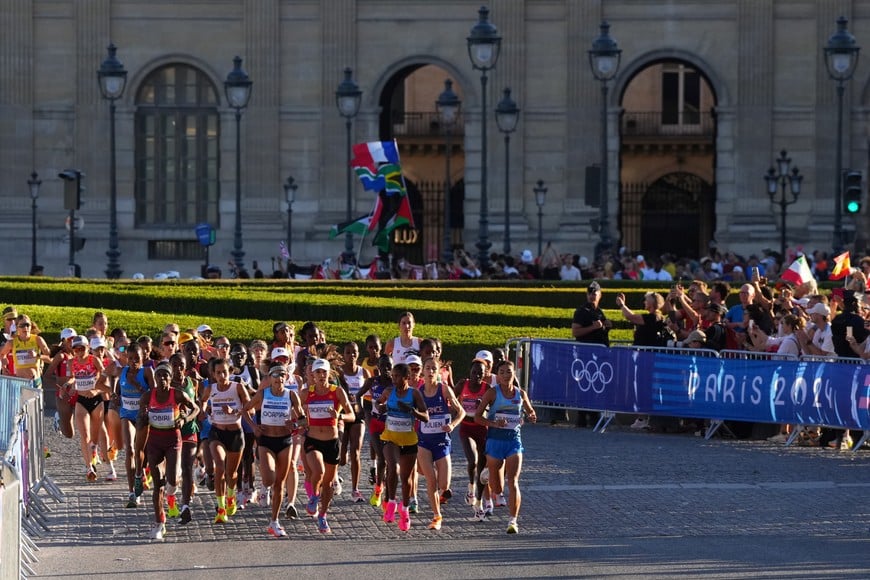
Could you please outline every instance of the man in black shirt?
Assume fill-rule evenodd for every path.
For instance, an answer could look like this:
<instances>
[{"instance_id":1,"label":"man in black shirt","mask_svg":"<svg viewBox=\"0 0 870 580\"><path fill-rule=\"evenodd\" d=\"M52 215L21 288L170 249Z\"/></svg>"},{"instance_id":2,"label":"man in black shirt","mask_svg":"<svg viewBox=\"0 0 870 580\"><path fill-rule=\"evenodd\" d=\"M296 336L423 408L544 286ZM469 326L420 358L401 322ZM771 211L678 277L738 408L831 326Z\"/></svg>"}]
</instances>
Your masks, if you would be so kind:
<instances>
[{"instance_id":1,"label":"man in black shirt","mask_svg":"<svg viewBox=\"0 0 870 580\"><path fill-rule=\"evenodd\" d=\"M609 347L609 331L612 325L611 321L607 320L603 311L598 307L602 294L600 285L594 280L587 289L587 300L586 304L576 309L572 320L572 335L579 342L600 344Z\"/></svg>"}]
</instances>

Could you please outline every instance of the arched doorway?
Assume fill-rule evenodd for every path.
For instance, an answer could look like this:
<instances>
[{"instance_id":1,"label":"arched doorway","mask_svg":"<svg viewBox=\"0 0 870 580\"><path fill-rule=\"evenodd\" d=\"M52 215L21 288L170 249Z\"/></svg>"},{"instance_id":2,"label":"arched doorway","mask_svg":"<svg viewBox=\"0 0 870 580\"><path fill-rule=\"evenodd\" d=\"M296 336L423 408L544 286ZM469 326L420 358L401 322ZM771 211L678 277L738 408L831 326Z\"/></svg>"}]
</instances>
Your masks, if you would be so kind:
<instances>
[{"instance_id":1,"label":"arched doorway","mask_svg":"<svg viewBox=\"0 0 870 580\"><path fill-rule=\"evenodd\" d=\"M713 219L712 186L695 175L687 173L673 173L664 176L649 185L640 195L640 212L644 218L641 224L641 250L652 256L658 256L668 252L679 256L698 256L697 240L710 239L712 232L706 229Z\"/></svg>"},{"instance_id":2,"label":"arched doorway","mask_svg":"<svg viewBox=\"0 0 870 580\"><path fill-rule=\"evenodd\" d=\"M716 96L709 80L699 68L686 60L667 58L652 61L638 70L625 86L621 99L622 111L620 122L620 213L619 218L623 247L656 255L667 252L682 256L698 256L704 252L715 231L715 211L716 119L715 114Z\"/></svg>"},{"instance_id":3,"label":"arched doorway","mask_svg":"<svg viewBox=\"0 0 870 580\"><path fill-rule=\"evenodd\" d=\"M432 64L419 63L406 66L394 73L384 84L380 97L379 139L384 140L396 140L415 221L414 232L404 228L397 229L391 241L391 250L394 256L401 257L414 264L420 264L439 259L443 253L444 204L449 156L451 203L451 246L462 245L462 209L464 205L464 122L461 116L451 129L449 151L447 147L447 137L436 110L435 102L444 88L444 80L452 77L445 69ZM462 100L463 95L461 86L454 82L453 89Z\"/></svg>"}]
</instances>

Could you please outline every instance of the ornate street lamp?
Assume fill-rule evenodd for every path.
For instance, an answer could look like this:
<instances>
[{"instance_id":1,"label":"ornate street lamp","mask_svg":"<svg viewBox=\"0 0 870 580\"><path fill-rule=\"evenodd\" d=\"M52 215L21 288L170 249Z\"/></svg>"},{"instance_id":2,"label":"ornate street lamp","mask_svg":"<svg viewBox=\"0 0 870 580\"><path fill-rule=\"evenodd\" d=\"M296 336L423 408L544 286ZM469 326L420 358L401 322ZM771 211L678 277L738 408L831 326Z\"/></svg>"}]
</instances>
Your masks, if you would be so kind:
<instances>
[{"instance_id":1,"label":"ornate street lamp","mask_svg":"<svg viewBox=\"0 0 870 580\"><path fill-rule=\"evenodd\" d=\"M543 208L545 204L548 189L544 184L544 180L538 180L535 189L534 187L535 200L538 207L538 256L541 256L542 252L542 247L543 233L542 228Z\"/></svg>"},{"instance_id":2,"label":"ornate street lamp","mask_svg":"<svg viewBox=\"0 0 870 580\"><path fill-rule=\"evenodd\" d=\"M487 72L495 68L500 52L501 38L496 27L489 22L489 9L483 5L479 10L479 18L477 23L473 26L467 39L468 52L473 69L481 71L481 101L482 105L481 122L481 176L480 199L479 236L477 244L479 266L482 272L486 273L489 263L489 249L491 245L488 239L487 157Z\"/></svg>"},{"instance_id":3,"label":"ornate street lamp","mask_svg":"<svg viewBox=\"0 0 870 580\"><path fill-rule=\"evenodd\" d=\"M237 273L244 270L244 256L242 236L241 189L241 148L240 125L242 112L247 106L251 96L253 82L249 78L247 74L241 68L242 61L241 57L237 56L233 59L234 66L224 82L225 93L229 106L235 110L236 132L236 188L235 211L234 248L231 253Z\"/></svg>"},{"instance_id":4,"label":"ornate street lamp","mask_svg":"<svg viewBox=\"0 0 870 580\"><path fill-rule=\"evenodd\" d=\"M108 258L107 268L105 272L108 279L118 279L122 273L119 261L120 254L118 236L117 211L116 145L115 115L116 111L116 102L122 95L126 86L127 72L122 64L116 57L117 48L113 43L107 47L108 56L102 63L97 72L98 81L102 97L110 102L110 211L109 248L106 254Z\"/></svg>"},{"instance_id":5,"label":"ornate street lamp","mask_svg":"<svg viewBox=\"0 0 870 580\"><path fill-rule=\"evenodd\" d=\"M40 187L42 182L38 178L38 174L34 171L27 182L32 203L32 225L31 264L30 275L35 275L39 269L37 265L36 257L37 249L37 200L39 196Z\"/></svg>"},{"instance_id":6,"label":"ornate street lamp","mask_svg":"<svg viewBox=\"0 0 870 580\"><path fill-rule=\"evenodd\" d=\"M782 150L776 161L777 168L770 167L764 178L767 183L767 191L772 203L779 205L781 214L781 228L780 251L781 255L785 260L786 252L786 224L787 206L795 203L800 193L803 177L796 166L790 172L791 160L787 155L786 150ZM781 187L781 194L777 200L777 194Z\"/></svg>"},{"instance_id":7,"label":"ornate street lamp","mask_svg":"<svg viewBox=\"0 0 870 580\"><path fill-rule=\"evenodd\" d=\"M511 97L511 88L505 88L503 92L503 97L499 102L495 110L497 126L504 135L505 143L505 230L503 250L505 255L510 255L511 251L510 228L510 189L509 185L510 173L510 158L509 154L510 134L514 132L518 123L520 110Z\"/></svg>"},{"instance_id":8,"label":"ornate street lamp","mask_svg":"<svg viewBox=\"0 0 870 580\"><path fill-rule=\"evenodd\" d=\"M287 237L286 244L288 255L292 258L291 244L292 234L292 206L296 199L296 193L298 186L293 176L289 176L283 186L287 207Z\"/></svg>"},{"instance_id":9,"label":"ornate street lamp","mask_svg":"<svg viewBox=\"0 0 870 580\"><path fill-rule=\"evenodd\" d=\"M362 92L352 77L352 69L348 66L344 71L344 78L338 87L335 93L337 107L341 116L345 118L347 146L346 155L347 160L346 175L346 221L350 223L352 219L352 171L351 167L352 151L352 123L359 111L362 97ZM353 234L348 230L345 237L345 250L343 254L343 260L345 264L353 263L354 258L353 241Z\"/></svg>"},{"instance_id":10,"label":"ornate street lamp","mask_svg":"<svg viewBox=\"0 0 870 580\"><path fill-rule=\"evenodd\" d=\"M603 20L600 26L601 34L593 43L591 48L588 52L589 60L593 75L601 82L602 97L601 102L601 168L599 210L599 229L600 239L596 252L596 256L608 249L612 244L610 233L607 183L608 179L608 156L607 145L608 125L607 108L608 82L617 76L621 57L621 52L616 42L609 34L610 24Z\"/></svg>"},{"instance_id":11,"label":"ornate street lamp","mask_svg":"<svg viewBox=\"0 0 870 580\"><path fill-rule=\"evenodd\" d=\"M444 218L442 252L442 257L445 263L449 264L453 260L452 249L451 204L451 158L452 154L451 141L452 130L461 110L461 101L452 88L453 83L451 79L445 79L445 90L440 94L435 104L445 133L445 153L446 163L444 205Z\"/></svg>"},{"instance_id":12,"label":"ornate street lamp","mask_svg":"<svg viewBox=\"0 0 870 580\"><path fill-rule=\"evenodd\" d=\"M837 132L835 178L834 231L833 244L835 253L841 252L843 242L842 207L843 183L842 179L843 169L843 149L842 145L844 88L846 82L852 78L857 65L860 47L856 43L854 36L847 31L848 20L842 16L837 21L837 30L829 39L824 48L825 61L829 76L836 81L837 103Z\"/></svg>"}]
</instances>

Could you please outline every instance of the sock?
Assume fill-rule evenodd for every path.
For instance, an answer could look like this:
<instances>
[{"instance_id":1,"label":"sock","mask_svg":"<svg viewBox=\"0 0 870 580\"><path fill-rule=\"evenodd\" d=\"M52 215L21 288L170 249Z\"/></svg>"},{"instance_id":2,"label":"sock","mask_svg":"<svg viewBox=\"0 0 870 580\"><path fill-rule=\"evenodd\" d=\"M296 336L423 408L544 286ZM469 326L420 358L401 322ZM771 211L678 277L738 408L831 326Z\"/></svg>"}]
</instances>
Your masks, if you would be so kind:
<instances>
[{"instance_id":1,"label":"sock","mask_svg":"<svg viewBox=\"0 0 870 580\"><path fill-rule=\"evenodd\" d=\"M236 489L234 488L228 487L227 492L227 497L228 499L235 500L236 494Z\"/></svg>"},{"instance_id":2,"label":"sock","mask_svg":"<svg viewBox=\"0 0 870 580\"><path fill-rule=\"evenodd\" d=\"M511 517L509 521L509 525L512 524L517 524L517 518L515 517Z\"/></svg>"},{"instance_id":3,"label":"sock","mask_svg":"<svg viewBox=\"0 0 870 580\"><path fill-rule=\"evenodd\" d=\"M219 509L225 509L226 507L226 500L225 496L216 496L217 504Z\"/></svg>"}]
</instances>

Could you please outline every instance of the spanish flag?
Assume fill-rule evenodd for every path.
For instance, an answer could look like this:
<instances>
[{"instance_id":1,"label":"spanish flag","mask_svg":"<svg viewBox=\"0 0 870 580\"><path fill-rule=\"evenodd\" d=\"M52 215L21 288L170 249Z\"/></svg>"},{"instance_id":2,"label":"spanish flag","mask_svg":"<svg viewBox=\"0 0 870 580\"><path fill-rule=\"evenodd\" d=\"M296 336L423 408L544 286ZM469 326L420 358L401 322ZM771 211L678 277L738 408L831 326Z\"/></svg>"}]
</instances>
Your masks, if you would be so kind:
<instances>
[{"instance_id":1,"label":"spanish flag","mask_svg":"<svg viewBox=\"0 0 870 580\"><path fill-rule=\"evenodd\" d=\"M847 251L834 258L835 265L829 277L830 280L836 280L844 278L850 274L851 268L849 251Z\"/></svg>"}]
</instances>

